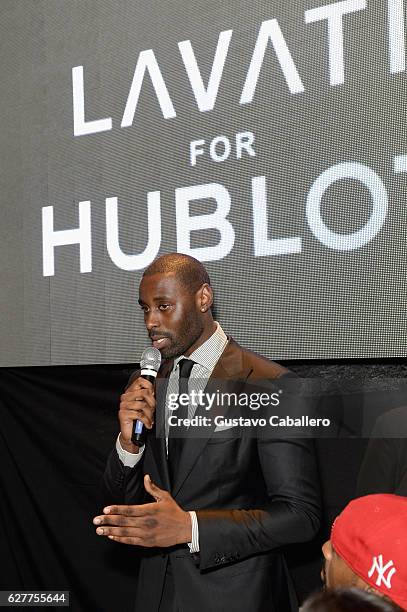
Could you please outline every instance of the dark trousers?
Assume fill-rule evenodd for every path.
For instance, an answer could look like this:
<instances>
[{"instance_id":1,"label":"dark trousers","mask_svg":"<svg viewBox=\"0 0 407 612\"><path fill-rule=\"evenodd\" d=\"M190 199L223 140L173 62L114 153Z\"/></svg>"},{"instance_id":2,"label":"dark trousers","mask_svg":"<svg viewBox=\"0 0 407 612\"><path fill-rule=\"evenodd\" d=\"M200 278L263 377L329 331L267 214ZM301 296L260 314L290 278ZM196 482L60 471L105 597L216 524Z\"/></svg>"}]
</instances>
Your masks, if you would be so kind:
<instances>
[{"instance_id":1,"label":"dark trousers","mask_svg":"<svg viewBox=\"0 0 407 612\"><path fill-rule=\"evenodd\" d=\"M163 589L161 599L159 607L159 612L179 612L179 608L176 600L174 580L172 572L171 564L170 559L168 559L166 572L165 576Z\"/></svg>"}]
</instances>

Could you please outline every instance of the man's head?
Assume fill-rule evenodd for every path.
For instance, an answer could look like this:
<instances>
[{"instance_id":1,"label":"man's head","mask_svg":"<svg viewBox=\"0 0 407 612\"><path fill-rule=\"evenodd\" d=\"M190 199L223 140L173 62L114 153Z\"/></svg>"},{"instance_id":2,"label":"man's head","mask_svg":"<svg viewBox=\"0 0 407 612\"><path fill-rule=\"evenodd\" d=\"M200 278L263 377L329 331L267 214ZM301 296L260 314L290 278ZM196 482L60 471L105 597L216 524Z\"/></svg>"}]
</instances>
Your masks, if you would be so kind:
<instances>
[{"instance_id":1,"label":"man's head","mask_svg":"<svg viewBox=\"0 0 407 612\"><path fill-rule=\"evenodd\" d=\"M301 612L400 612L401 609L390 601L378 597L374 594L365 592L355 588L337 589L318 593L309 597L301 608Z\"/></svg>"},{"instance_id":2,"label":"man's head","mask_svg":"<svg viewBox=\"0 0 407 612\"><path fill-rule=\"evenodd\" d=\"M211 335L214 326L211 310L213 299L213 294L208 275L203 265L197 260L189 256L177 253L172 253L158 258L145 270L139 288L139 303L144 313L144 318L146 327L154 346L160 350L163 358L172 358L183 354L188 355Z\"/></svg>"},{"instance_id":3,"label":"man's head","mask_svg":"<svg viewBox=\"0 0 407 612\"><path fill-rule=\"evenodd\" d=\"M407 498L391 495L371 495L353 500L336 519L332 528L330 540L323 545L323 553L325 558L324 577L327 588L355 587L368 591L372 591L382 596L386 596L402 608L407 610Z\"/></svg>"}]
</instances>

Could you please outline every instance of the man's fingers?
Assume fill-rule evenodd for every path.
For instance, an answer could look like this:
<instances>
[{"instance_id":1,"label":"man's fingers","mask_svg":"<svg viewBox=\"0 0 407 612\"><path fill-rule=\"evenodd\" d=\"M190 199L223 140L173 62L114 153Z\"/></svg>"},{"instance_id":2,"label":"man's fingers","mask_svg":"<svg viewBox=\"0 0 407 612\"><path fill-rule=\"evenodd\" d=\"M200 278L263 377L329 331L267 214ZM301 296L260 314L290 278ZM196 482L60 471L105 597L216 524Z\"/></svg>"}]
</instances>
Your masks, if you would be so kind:
<instances>
[{"instance_id":1,"label":"man's fingers","mask_svg":"<svg viewBox=\"0 0 407 612\"><path fill-rule=\"evenodd\" d=\"M152 547L155 545L152 543L148 543L142 540L142 538L134 537L129 537L117 536L109 535L108 538L116 542L129 545L133 545L147 547Z\"/></svg>"},{"instance_id":2,"label":"man's fingers","mask_svg":"<svg viewBox=\"0 0 407 612\"><path fill-rule=\"evenodd\" d=\"M170 495L167 491L161 489L153 482L147 473L144 477L144 485L147 492L159 502Z\"/></svg>"},{"instance_id":3,"label":"man's fingers","mask_svg":"<svg viewBox=\"0 0 407 612\"><path fill-rule=\"evenodd\" d=\"M152 420L154 416L154 411L144 405L133 404L127 407L121 408L119 415L119 419L133 420L135 418L139 418L140 415Z\"/></svg>"},{"instance_id":4,"label":"man's fingers","mask_svg":"<svg viewBox=\"0 0 407 612\"><path fill-rule=\"evenodd\" d=\"M156 546L156 538L146 529L131 527L118 527L104 526L97 528L96 533L101 536L107 537L112 540L122 543L132 545L136 545L146 547L151 547Z\"/></svg>"},{"instance_id":5,"label":"man's fingers","mask_svg":"<svg viewBox=\"0 0 407 612\"><path fill-rule=\"evenodd\" d=\"M130 517L140 517L150 515L156 513L157 507L155 503L147 503L149 504L135 505L116 505L108 506L103 509L104 515L120 515ZM98 518L106 518L103 516L101 517L95 517Z\"/></svg>"},{"instance_id":6,"label":"man's fingers","mask_svg":"<svg viewBox=\"0 0 407 612\"><path fill-rule=\"evenodd\" d=\"M121 423L127 425L132 424L134 420L142 420L144 424L150 427L154 424L154 411L147 407L140 406L139 408L136 403L136 407L131 407L121 408L119 414L119 419Z\"/></svg>"},{"instance_id":7,"label":"man's fingers","mask_svg":"<svg viewBox=\"0 0 407 612\"><path fill-rule=\"evenodd\" d=\"M139 520L139 517L132 517L120 515L104 515L102 516L98 516L93 519L93 523L96 525L103 525L124 526L134 526L134 519Z\"/></svg>"},{"instance_id":8,"label":"man's fingers","mask_svg":"<svg viewBox=\"0 0 407 612\"><path fill-rule=\"evenodd\" d=\"M96 533L99 535L107 536L111 535L125 537L137 537L142 539L146 532L146 530L141 528L133 527L122 527L106 526L96 528Z\"/></svg>"},{"instance_id":9,"label":"man's fingers","mask_svg":"<svg viewBox=\"0 0 407 612\"><path fill-rule=\"evenodd\" d=\"M130 424L135 420L141 420L145 423L152 425L154 422L154 417L152 413L144 411L143 409L134 409L130 411L126 411L127 415L121 415L120 420L126 424Z\"/></svg>"},{"instance_id":10,"label":"man's fingers","mask_svg":"<svg viewBox=\"0 0 407 612\"><path fill-rule=\"evenodd\" d=\"M142 422L147 429L152 429L154 422L154 415L156 404L153 392L153 387L151 383L142 378L138 378L121 396L120 401L119 417L122 439L128 443L130 443L132 435L134 421L138 420Z\"/></svg>"},{"instance_id":11,"label":"man's fingers","mask_svg":"<svg viewBox=\"0 0 407 612\"><path fill-rule=\"evenodd\" d=\"M120 406L119 415L119 421L122 421L124 419L130 420L136 418L140 415L146 416L148 418L152 420L154 417L154 411L151 407L144 403L133 402L128 404L122 405Z\"/></svg>"},{"instance_id":12,"label":"man's fingers","mask_svg":"<svg viewBox=\"0 0 407 612\"><path fill-rule=\"evenodd\" d=\"M133 391L127 391L123 394L122 394L120 398L121 404L132 402L146 402L151 408L155 407L156 400L152 391L144 389L140 389Z\"/></svg>"},{"instance_id":13,"label":"man's fingers","mask_svg":"<svg viewBox=\"0 0 407 612\"><path fill-rule=\"evenodd\" d=\"M151 390L154 388L153 384L148 380L145 378L141 376L140 375L137 379L133 380L131 384L126 388L126 392L137 389L142 388L148 389Z\"/></svg>"},{"instance_id":14,"label":"man's fingers","mask_svg":"<svg viewBox=\"0 0 407 612\"><path fill-rule=\"evenodd\" d=\"M102 527L104 526L121 527L131 527L143 529L150 529L156 527L158 523L157 518L151 515L141 516L103 515L105 516L96 517L93 521L94 524Z\"/></svg>"},{"instance_id":15,"label":"man's fingers","mask_svg":"<svg viewBox=\"0 0 407 612\"><path fill-rule=\"evenodd\" d=\"M146 415L150 418L152 418L154 413L148 408L143 408L143 406L135 404L130 406L121 408L120 413L120 418L127 420L133 420L140 415Z\"/></svg>"},{"instance_id":16,"label":"man's fingers","mask_svg":"<svg viewBox=\"0 0 407 612\"><path fill-rule=\"evenodd\" d=\"M120 404L120 410L131 409L145 409L154 412L155 410L155 401L150 401L149 399L137 397L129 397L121 399Z\"/></svg>"}]
</instances>

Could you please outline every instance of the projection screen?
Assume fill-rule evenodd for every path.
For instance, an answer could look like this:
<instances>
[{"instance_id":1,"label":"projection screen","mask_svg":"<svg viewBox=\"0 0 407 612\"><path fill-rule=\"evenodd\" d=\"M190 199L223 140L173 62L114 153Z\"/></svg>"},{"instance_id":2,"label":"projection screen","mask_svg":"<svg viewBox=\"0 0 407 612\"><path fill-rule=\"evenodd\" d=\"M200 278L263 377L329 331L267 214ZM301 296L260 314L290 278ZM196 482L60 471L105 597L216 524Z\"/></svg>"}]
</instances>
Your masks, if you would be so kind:
<instances>
[{"instance_id":1,"label":"projection screen","mask_svg":"<svg viewBox=\"0 0 407 612\"><path fill-rule=\"evenodd\" d=\"M216 296L215 314L225 330L244 346L275 359L405 357L406 303L406 202L407 176L405 14L403 0L347 0L330 3L316 1L165 0L2 0L0 7L2 61L0 97L1 190L0 255L0 333L2 366L136 362L148 342L137 302L139 281L145 267L160 254L177 251L193 255L207 266Z\"/></svg>"}]
</instances>

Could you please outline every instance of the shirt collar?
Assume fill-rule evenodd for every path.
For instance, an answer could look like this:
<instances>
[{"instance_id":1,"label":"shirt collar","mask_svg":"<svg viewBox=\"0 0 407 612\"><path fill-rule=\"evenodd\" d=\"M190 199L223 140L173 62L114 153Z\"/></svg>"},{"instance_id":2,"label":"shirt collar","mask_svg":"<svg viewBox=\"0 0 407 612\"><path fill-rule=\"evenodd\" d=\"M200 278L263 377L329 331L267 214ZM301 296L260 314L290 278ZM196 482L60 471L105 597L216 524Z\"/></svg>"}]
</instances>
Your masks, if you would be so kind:
<instances>
[{"instance_id":1,"label":"shirt collar","mask_svg":"<svg viewBox=\"0 0 407 612\"><path fill-rule=\"evenodd\" d=\"M217 321L216 324L216 328L213 334L201 345L194 351L191 354L188 358L207 369L208 371L212 371L220 357L228 341L227 336ZM186 358L183 354L175 359L173 369L176 368L180 360Z\"/></svg>"}]
</instances>

